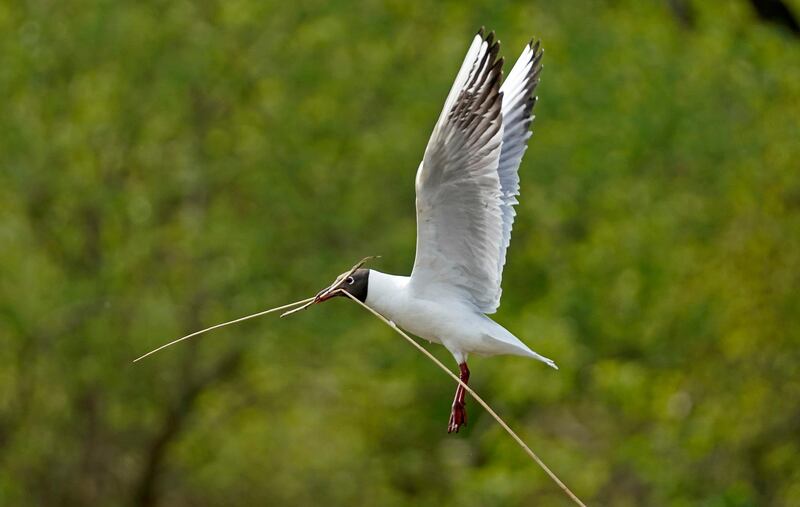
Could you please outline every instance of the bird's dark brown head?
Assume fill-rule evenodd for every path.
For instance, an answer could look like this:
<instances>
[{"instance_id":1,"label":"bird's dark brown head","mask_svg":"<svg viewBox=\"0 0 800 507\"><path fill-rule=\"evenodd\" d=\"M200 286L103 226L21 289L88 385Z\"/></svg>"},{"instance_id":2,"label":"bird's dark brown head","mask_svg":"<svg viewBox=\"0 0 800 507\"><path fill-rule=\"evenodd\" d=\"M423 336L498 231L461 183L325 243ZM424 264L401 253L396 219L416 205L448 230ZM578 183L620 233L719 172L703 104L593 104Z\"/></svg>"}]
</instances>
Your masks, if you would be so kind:
<instances>
[{"instance_id":1,"label":"bird's dark brown head","mask_svg":"<svg viewBox=\"0 0 800 507\"><path fill-rule=\"evenodd\" d=\"M320 292L315 299L316 304L338 296L347 297L339 291L347 292L362 302L366 302L370 269L359 268L350 274L346 273L340 276L332 286Z\"/></svg>"}]
</instances>

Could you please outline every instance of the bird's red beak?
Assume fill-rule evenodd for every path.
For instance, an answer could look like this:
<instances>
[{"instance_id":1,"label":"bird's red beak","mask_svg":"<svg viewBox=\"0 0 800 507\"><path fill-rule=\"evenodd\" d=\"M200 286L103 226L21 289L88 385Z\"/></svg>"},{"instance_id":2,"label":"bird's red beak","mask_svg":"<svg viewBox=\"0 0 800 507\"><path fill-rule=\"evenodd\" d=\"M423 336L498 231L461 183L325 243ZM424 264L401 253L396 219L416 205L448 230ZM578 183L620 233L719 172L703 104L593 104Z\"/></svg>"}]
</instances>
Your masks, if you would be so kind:
<instances>
[{"instance_id":1,"label":"bird's red beak","mask_svg":"<svg viewBox=\"0 0 800 507\"><path fill-rule=\"evenodd\" d=\"M335 287L331 286L321 291L315 296L314 300L314 304L323 302L336 296L338 293Z\"/></svg>"},{"instance_id":2,"label":"bird's red beak","mask_svg":"<svg viewBox=\"0 0 800 507\"><path fill-rule=\"evenodd\" d=\"M329 286L321 291L315 296L314 300L301 308L305 308L308 306L326 301L334 297L342 295L342 292L346 290L344 288L344 281L359 269L368 260L379 256L374 256L372 257L367 257L363 259L348 271L338 276L336 280ZM297 311L300 309L292 310L292 312Z\"/></svg>"},{"instance_id":3,"label":"bird's red beak","mask_svg":"<svg viewBox=\"0 0 800 507\"><path fill-rule=\"evenodd\" d=\"M346 290L342 288L343 280L346 280L350 276L368 260L373 258L377 258L377 256L367 257L363 259L348 271L338 276L334 282L325 289L317 293L314 299L298 307L288 311L282 314L281 317L293 314L303 310L311 306L328 300L334 297L341 295Z\"/></svg>"}]
</instances>

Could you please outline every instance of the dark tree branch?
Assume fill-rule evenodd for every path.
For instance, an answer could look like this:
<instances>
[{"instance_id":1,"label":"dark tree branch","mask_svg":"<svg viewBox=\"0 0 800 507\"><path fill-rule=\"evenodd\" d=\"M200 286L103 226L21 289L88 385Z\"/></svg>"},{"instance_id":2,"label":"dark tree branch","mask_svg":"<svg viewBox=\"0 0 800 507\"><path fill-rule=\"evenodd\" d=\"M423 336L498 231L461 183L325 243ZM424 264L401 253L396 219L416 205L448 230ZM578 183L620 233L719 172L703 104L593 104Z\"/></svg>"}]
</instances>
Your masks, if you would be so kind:
<instances>
[{"instance_id":1,"label":"dark tree branch","mask_svg":"<svg viewBox=\"0 0 800 507\"><path fill-rule=\"evenodd\" d=\"M669 6L671 11L682 27L689 29L694 28L695 24L695 15L694 10L689 0L666 0Z\"/></svg>"},{"instance_id":2,"label":"dark tree branch","mask_svg":"<svg viewBox=\"0 0 800 507\"><path fill-rule=\"evenodd\" d=\"M156 435L145 452L145 460L141 475L135 490L135 505L146 507L157 505L157 491L158 475L169 445L173 442L183 428L192 411L194 404L201 393L209 387L229 377L237 370L242 358L242 350L237 350L230 353L210 370L187 384L173 406L168 411L165 419Z\"/></svg>"},{"instance_id":3,"label":"dark tree branch","mask_svg":"<svg viewBox=\"0 0 800 507\"><path fill-rule=\"evenodd\" d=\"M748 0L761 20L782 26L790 31L796 36L800 36L800 24L797 18L783 0Z\"/></svg>"}]
</instances>

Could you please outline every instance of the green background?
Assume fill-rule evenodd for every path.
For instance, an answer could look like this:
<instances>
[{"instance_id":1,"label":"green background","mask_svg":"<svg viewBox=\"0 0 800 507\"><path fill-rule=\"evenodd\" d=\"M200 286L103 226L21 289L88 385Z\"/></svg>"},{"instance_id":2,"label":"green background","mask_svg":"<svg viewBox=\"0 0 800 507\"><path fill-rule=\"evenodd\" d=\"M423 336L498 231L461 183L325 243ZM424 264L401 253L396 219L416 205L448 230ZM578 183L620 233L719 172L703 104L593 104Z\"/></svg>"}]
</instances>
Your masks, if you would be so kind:
<instances>
[{"instance_id":1,"label":"green background","mask_svg":"<svg viewBox=\"0 0 800 507\"><path fill-rule=\"evenodd\" d=\"M457 436L444 432L455 383L385 326L350 302L338 300L282 321L271 316L204 336L133 365L131 359L173 338L220 321L306 297L362 256L380 254L376 269L407 275L415 255L414 174L436 118L472 36L481 24L497 31L506 60L514 60L532 35L540 37L546 50L534 136L521 168L522 195L505 273L503 304L495 319L562 368L557 372L535 361L506 356L471 359L472 384L590 506L800 506L800 38L759 20L746 1L694 2L694 26L683 26L666 1L450 2L413 4L402 1L68 1L0 2L0 505L170 505L565 506L570 502L474 402L469 402L470 425ZM433 344L428 348L455 369L447 350Z\"/></svg>"}]
</instances>

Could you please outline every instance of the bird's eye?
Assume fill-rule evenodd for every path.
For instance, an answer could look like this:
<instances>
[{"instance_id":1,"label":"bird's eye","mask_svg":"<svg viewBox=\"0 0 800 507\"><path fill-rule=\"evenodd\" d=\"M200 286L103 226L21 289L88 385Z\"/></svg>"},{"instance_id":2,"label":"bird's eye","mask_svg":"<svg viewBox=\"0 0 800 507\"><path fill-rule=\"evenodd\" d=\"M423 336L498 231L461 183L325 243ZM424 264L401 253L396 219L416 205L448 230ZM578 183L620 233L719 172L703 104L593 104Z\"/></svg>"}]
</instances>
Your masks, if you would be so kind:
<instances>
[{"instance_id":1,"label":"bird's eye","mask_svg":"<svg viewBox=\"0 0 800 507\"><path fill-rule=\"evenodd\" d=\"M352 277L348 277L347 280L348 285L353 285L354 283L354 278Z\"/></svg>"}]
</instances>

